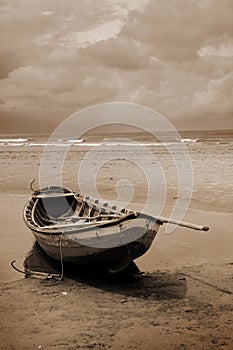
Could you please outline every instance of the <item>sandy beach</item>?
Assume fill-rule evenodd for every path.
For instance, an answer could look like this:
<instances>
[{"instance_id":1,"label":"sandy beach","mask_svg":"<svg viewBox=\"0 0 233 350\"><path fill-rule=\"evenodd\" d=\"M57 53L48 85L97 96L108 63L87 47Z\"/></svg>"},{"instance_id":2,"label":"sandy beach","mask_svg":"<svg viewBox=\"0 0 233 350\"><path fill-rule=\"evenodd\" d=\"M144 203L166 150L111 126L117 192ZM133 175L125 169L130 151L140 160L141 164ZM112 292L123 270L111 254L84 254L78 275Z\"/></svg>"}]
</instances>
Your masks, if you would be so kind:
<instances>
[{"instance_id":1,"label":"sandy beach","mask_svg":"<svg viewBox=\"0 0 233 350\"><path fill-rule=\"evenodd\" d=\"M96 275L80 271L74 276L65 275L64 280L56 285L47 285L48 281L29 278L25 278L10 267L10 262L16 259L16 265L22 268L25 257L33 245L34 239L23 223L22 214L23 208L30 195L29 183L33 179L38 179L38 171L42 147L19 147L1 146L1 176L0 180L1 228L0 260L1 264L0 290L1 298L1 331L0 350L54 349L58 350L93 349L143 349L147 350L188 349L202 350L220 349L229 350L233 348L232 324L233 320L233 307L232 296L233 290L232 217L233 197L232 193L233 183L232 173L233 167L232 153L233 149L232 140L229 136L227 140L191 143L187 145L189 154L192 160L194 184L191 202L184 219L197 224L209 225L210 229L207 233L189 230L178 227L170 234L166 234L164 224L160 229L153 245L146 255L137 260L136 264L143 274L124 274L117 276ZM134 165L119 173L119 161L113 159L110 164L106 164L98 175L98 189L103 197L114 198L114 189L119 178L130 172L135 188L133 203L143 203L146 195L146 180L134 169ZM171 165L169 155L153 147L153 151L162 165L167 177L167 190L166 203L163 215L169 216L174 205L177 194L177 185L175 181L175 168ZM73 165L78 166L89 148L74 148L68 154L64 176L64 185L76 189L76 176Z\"/></svg>"},{"instance_id":2,"label":"sandy beach","mask_svg":"<svg viewBox=\"0 0 233 350\"><path fill-rule=\"evenodd\" d=\"M233 0L198 0L97 0L73 1L41 0L33 1L1 0L0 5L1 41L0 70L0 277L0 350L233 350L233 96L233 49L232 30ZM60 230L59 261L54 260L44 252L25 223L31 212L36 221L40 221L40 216L34 208L24 209L33 192L49 186L58 186L72 190L69 199L74 199L72 209L65 213L60 208L56 227L42 217L44 232ZM72 242L88 242L89 247L78 246L84 255L90 252L90 246L94 239L100 244L109 236L108 245L119 245L146 229L140 240L147 238L148 246L155 232L156 236L147 252L132 262L132 258L144 251L145 245L132 241L131 256L124 246L114 262L124 256L117 268L122 268L129 262L125 270L111 275L99 268L68 265L63 257L80 258ZM83 205L75 218L76 193L98 199L98 203L106 203L103 211ZM210 230L198 230L182 227L180 220L200 226L208 226ZM125 210L106 216L108 204ZM141 212L156 218L157 233L150 225L152 219L145 215L139 216ZM114 269L112 250L104 255L111 260L109 267ZM121 218L128 209L139 212ZM42 211L44 206L36 198L35 202ZM34 275L26 276L25 271L35 271ZM58 236L52 239L58 245ZM57 279L50 277L56 273Z\"/></svg>"}]
</instances>

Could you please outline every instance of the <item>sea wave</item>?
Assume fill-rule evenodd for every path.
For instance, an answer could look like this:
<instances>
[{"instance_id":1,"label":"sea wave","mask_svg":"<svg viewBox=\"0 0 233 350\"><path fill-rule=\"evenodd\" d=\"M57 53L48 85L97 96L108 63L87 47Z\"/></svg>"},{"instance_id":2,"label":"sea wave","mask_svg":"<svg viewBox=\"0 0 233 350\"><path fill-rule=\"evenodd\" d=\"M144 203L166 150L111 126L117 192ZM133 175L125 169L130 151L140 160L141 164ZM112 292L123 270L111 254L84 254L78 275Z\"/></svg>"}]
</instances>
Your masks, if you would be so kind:
<instances>
[{"instance_id":1,"label":"sea wave","mask_svg":"<svg viewBox=\"0 0 233 350\"><path fill-rule=\"evenodd\" d=\"M199 142L203 141L199 138L193 139L188 138L184 138L184 139L179 140L179 142L184 143L189 143Z\"/></svg>"},{"instance_id":2,"label":"sea wave","mask_svg":"<svg viewBox=\"0 0 233 350\"><path fill-rule=\"evenodd\" d=\"M71 139L67 140L62 139L50 141L50 142L39 140L32 140L20 138L14 139L0 139L0 146L21 147L21 146L30 147L34 147L39 146L43 147L47 146L54 147L96 147L101 145L104 146L125 146L136 147L141 146L146 147L150 146L151 147L165 147L171 145L176 145L180 143L184 143L188 144L196 142L200 142L200 139L182 139L165 142L136 141L130 140L113 140L105 141L107 140L97 141L91 141L80 139L75 140Z\"/></svg>"},{"instance_id":3,"label":"sea wave","mask_svg":"<svg viewBox=\"0 0 233 350\"><path fill-rule=\"evenodd\" d=\"M11 142L15 143L19 143L18 142L20 143L28 141L28 138L2 138L1 140L0 138L0 143L13 143Z\"/></svg>"}]
</instances>

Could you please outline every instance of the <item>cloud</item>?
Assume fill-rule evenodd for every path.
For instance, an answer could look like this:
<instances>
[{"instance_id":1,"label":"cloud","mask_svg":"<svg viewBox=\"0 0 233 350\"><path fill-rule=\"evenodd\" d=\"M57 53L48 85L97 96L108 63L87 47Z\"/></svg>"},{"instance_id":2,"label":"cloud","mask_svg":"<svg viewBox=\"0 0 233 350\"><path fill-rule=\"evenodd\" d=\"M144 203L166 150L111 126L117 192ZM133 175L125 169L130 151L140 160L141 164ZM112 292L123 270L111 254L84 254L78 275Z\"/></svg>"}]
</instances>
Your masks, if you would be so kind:
<instances>
[{"instance_id":1,"label":"cloud","mask_svg":"<svg viewBox=\"0 0 233 350\"><path fill-rule=\"evenodd\" d=\"M81 54L96 61L99 64L110 67L118 69L129 70L139 69L143 67L148 66L149 60L149 56L150 52L148 52L147 47L143 47L135 41L130 38L120 35L116 38L112 38L108 40L95 43L87 48L81 50Z\"/></svg>"},{"instance_id":2,"label":"cloud","mask_svg":"<svg viewBox=\"0 0 233 350\"><path fill-rule=\"evenodd\" d=\"M228 114L232 113L233 107L232 96L233 98L233 87L232 83L233 79L233 73L223 76L222 78L210 80L208 84L206 89L201 91L197 91L194 95L192 101L192 105L195 109L200 111L203 113L216 114L216 110L220 114ZM224 101L224 103L221 102Z\"/></svg>"},{"instance_id":3,"label":"cloud","mask_svg":"<svg viewBox=\"0 0 233 350\"><path fill-rule=\"evenodd\" d=\"M34 2L10 0L1 2L1 12L2 30L0 34L1 50L0 63L0 78L1 109L2 113L18 113L23 115L25 120L39 114L56 119L56 114L66 116L85 106L108 101L128 101L142 104L153 108L167 117L174 123L180 118L184 118L184 127L189 125L188 118L195 116L202 121L204 116L225 114L232 116L233 107L232 76L232 0L171 0L167 1L157 0L117 1L113 3L106 0L81 2L60 0L39 0Z\"/></svg>"},{"instance_id":4,"label":"cloud","mask_svg":"<svg viewBox=\"0 0 233 350\"><path fill-rule=\"evenodd\" d=\"M227 33L231 33L232 27L232 2L229 0L224 0L220 2L216 0L204 1L199 0L193 1L172 0L166 1L159 0L157 1L151 1L144 11L135 13L132 18L123 30L124 35L128 36L140 42L146 43L153 45L156 55L162 59L171 61L174 60L183 61L195 58L199 48L221 37Z\"/></svg>"},{"instance_id":5,"label":"cloud","mask_svg":"<svg viewBox=\"0 0 233 350\"><path fill-rule=\"evenodd\" d=\"M112 74L105 68L94 68L93 73L91 67L83 68L81 72L60 67L48 70L48 69L35 66L28 66L24 67L20 67L11 72L6 80L6 84L2 81L2 86L7 86L6 91L2 93L3 106L6 111L17 107L21 112L31 108L37 111L47 109L52 109L65 110L71 112L78 106L84 106L95 103L99 100L101 101L110 98L112 99L117 91L117 84L113 85Z\"/></svg>"}]
</instances>

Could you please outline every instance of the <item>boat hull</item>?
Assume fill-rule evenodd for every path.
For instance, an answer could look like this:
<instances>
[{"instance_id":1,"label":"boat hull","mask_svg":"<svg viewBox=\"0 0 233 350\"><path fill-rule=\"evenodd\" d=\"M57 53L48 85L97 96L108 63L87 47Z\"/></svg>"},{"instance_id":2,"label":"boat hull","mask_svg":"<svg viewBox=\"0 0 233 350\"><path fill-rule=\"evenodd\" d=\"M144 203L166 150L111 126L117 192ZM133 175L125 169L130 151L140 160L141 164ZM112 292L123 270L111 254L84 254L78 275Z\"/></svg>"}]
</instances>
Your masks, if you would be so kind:
<instances>
[{"instance_id":1,"label":"boat hull","mask_svg":"<svg viewBox=\"0 0 233 350\"><path fill-rule=\"evenodd\" d=\"M62 261L70 263L81 264L96 264L102 266L107 269L109 269L113 272L117 272L122 270L125 268L134 260L145 254L150 247L159 229L159 224L154 224L152 228L147 231L140 237L135 240L122 245L106 248L85 245L66 236L62 235L50 235L37 232L33 230L32 231L38 243L45 253L52 258L58 261Z\"/></svg>"}]
</instances>

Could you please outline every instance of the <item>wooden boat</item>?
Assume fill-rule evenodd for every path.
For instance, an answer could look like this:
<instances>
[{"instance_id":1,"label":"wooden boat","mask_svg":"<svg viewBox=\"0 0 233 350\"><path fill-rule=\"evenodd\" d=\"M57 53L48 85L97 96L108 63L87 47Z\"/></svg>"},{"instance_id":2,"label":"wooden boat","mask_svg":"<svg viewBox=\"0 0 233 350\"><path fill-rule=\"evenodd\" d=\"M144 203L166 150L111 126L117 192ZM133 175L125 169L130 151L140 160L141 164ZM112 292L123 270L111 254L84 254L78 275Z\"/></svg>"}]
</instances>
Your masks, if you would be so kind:
<instances>
[{"instance_id":1,"label":"wooden boat","mask_svg":"<svg viewBox=\"0 0 233 350\"><path fill-rule=\"evenodd\" d=\"M143 255L150 247L161 225L166 222L178 224L186 227L190 227L195 229L208 230L207 226L199 226L167 219L163 218L156 218L146 214L126 209L121 209L116 206L105 203L100 203L98 199L83 196L68 189L56 186L52 186L34 192L24 208L24 220L27 226L31 230L42 249L51 257L60 261L82 264L97 264L102 266L110 271L115 272L121 271L126 267L135 259Z\"/></svg>"}]
</instances>

